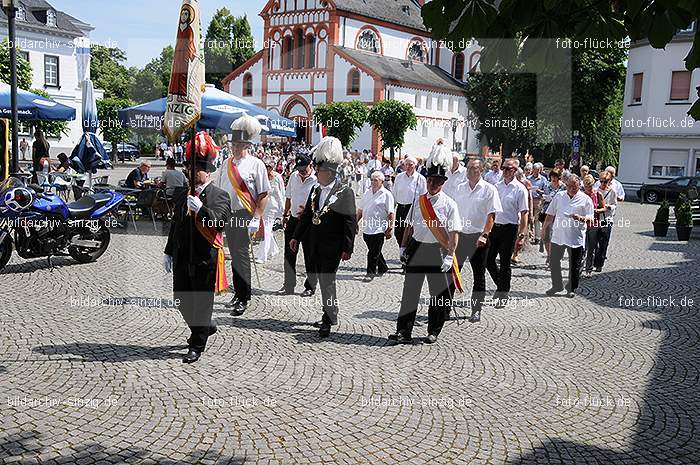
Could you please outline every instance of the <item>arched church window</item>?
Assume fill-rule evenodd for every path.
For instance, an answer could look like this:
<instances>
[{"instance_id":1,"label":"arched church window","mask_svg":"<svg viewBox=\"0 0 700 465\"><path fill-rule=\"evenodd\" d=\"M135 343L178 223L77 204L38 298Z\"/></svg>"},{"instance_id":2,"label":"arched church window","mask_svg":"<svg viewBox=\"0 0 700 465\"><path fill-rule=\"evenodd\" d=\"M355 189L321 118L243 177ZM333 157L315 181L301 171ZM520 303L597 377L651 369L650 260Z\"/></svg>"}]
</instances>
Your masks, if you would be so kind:
<instances>
[{"instance_id":1,"label":"arched church window","mask_svg":"<svg viewBox=\"0 0 700 465\"><path fill-rule=\"evenodd\" d=\"M360 50L364 50L369 51L375 53L380 53L381 50L379 38L376 33L376 32L370 29L365 29L359 34L356 48Z\"/></svg>"}]
</instances>

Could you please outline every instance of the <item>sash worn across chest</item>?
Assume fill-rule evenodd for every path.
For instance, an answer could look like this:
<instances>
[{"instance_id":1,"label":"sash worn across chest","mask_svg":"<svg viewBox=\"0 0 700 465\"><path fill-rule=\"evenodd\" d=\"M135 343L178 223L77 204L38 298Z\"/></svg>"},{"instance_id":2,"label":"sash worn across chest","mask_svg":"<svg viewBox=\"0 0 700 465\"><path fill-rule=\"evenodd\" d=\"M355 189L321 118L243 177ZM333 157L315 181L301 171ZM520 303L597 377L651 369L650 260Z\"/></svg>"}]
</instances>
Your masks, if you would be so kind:
<instances>
[{"instance_id":1,"label":"sash worn across chest","mask_svg":"<svg viewBox=\"0 0 700 465\"><path fill-rule=\"evenodd\" d=\"M229 179L238 199L248 213L253 215L257 207L256 201L252 194L249 190L237 167L234 162L234 158L230 156L228 164L227 171ZM259 229L254 238L255 239L261 239L264 235L264 221L261 220Z\"/></svg>"},{"instance_id":2,"label":"sash worn across chest","mask_svg":"<svg viewBox=\"0 0 700 465\"><path fill-rule=\"evenodd\" d=\"M445 250L449 250L449 235L447 230L437 215L430 200L428 198L426 193L419 197L419 205L423 219L435 238ZM451 271L452 278L456 289L460 292L464 292L458 263L455 255L453 255L453 261Z\"/></svg>"}]
</instances>

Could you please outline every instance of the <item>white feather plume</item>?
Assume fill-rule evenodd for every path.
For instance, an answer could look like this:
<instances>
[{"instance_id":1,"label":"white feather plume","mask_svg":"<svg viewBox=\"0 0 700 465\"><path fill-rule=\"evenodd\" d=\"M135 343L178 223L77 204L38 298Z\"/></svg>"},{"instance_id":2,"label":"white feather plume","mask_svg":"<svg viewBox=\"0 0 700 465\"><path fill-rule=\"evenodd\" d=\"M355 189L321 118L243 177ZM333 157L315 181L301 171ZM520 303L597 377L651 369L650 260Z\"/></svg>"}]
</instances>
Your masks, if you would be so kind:
<instances>
[{"instance_id":1,"label":"white feather plume","mask_svg":"<svg viewBox=\"0 0 700 465\"><path fill-rule=\"evenodd\" d=\"M231 126L231 130L236 131L241 131L247 138L251 139L259 135L263 132L263 127L258 119L249 115L244 115L234 121Z\"/></svg>"},{"instance_id":2,"label":"white feather plume","mask_svg":"<svg viewBox=\"0 0 700 465\"><path fill-rule=\"evenodd\" d=\"M316 147L312 151L313 158L316 163L321 163L326 162L336 164L341 164L343 161L343 150L341 141L334 137L327 136L322 139Z\"/></svg>"},{"instance_id":3,"label":"white feather plume","mask_svg":"<svg viewBox=\"0 0 700 465\"><path fill-rule=\"evenodd\" d=\"M428 158L426 161L426 168L430 168L432 166L443 166L446 170L450 168L452 164L452 152L445 146L441 144L434 145Z\"/></svg>"}]
</instances>

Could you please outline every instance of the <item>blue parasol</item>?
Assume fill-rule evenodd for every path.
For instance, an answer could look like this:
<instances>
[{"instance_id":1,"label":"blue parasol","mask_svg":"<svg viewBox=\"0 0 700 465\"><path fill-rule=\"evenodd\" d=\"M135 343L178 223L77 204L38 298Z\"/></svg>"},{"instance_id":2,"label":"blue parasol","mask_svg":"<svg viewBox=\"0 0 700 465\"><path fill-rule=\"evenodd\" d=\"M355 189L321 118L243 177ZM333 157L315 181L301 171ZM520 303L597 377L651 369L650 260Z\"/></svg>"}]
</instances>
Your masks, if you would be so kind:
<instances>
[{"instance_id":1,"label":"blue parasol","mask_svg":"<svg viewBox=\"0 0 700 465\"><path fill-rule=\"evenodd\" d=\"M208 84L202 98L202 114L197 126L199 130L206 129L213 129L228 130L235 120L245 114L258 118L269 135L288 137L296 137L296 123L273 112L261 108L231 94L221 91ZM132 107L122 109L118 112L120 121L126 126L133 129L149 129L160 130L166 107L166 99L163 98Z\"/></svg>"},{"instance_id":2,"label":"blue parasol","mask_svg":"<svg viewBox=\"0 0 700 465\"><path fill-rule=\"evenodd\" d=\"M20 120L75 120L75 109L56 102L52 100L25 90L17 89L17 95L18 115ZM10 86L4 82L0 82L0 118L11 118L11 109Z\"/></svg>"}]
</instances>

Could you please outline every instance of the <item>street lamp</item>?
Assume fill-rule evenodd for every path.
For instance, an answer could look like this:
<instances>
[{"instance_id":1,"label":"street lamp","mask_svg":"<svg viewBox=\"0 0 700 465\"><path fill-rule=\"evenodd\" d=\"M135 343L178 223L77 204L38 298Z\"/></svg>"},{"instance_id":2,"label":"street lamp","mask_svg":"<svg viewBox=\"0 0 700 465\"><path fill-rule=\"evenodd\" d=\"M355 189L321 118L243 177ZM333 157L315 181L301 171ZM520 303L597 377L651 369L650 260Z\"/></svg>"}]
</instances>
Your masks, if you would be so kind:
<instances>
[{"instance_id":1,"label":"street lamp","mask_svg":"<svg viewBox=\"0 0 700 465\"><path fill-rule=\"evenodd\" d=\"M18 165L18 121L17 98L17 58L16 47L15 22L17 9L14 5L14 0L2 0L2 6L8 18L8 35L10 50L10 73L11 99L12 141L12 160L10 170L13 174L19 172Z\"/></svg>"}]
</instances>

